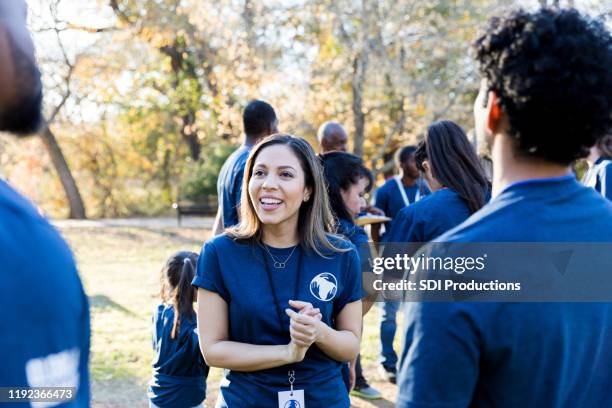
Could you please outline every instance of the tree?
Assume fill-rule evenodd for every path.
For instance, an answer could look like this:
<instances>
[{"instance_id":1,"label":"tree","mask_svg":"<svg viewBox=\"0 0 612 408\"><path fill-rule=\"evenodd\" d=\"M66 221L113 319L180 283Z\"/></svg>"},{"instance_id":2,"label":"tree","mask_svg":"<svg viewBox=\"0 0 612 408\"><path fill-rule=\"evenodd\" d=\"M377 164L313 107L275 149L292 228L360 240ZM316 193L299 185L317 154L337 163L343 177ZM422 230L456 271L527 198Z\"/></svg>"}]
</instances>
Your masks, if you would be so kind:
<instances>
[{"instance_id":1,"label":"tree","mask_svg":"<svg viewBox=\"0 0 612 408\"><path fill-rule=\"evenodd\" d=\"M54 0L49 4L49 8L54 24L50 27L42 27L38 29L41 31L53 31L56 37L58 47L61 53L61 58L56 62L63 65L64 76L55 85L56 98L59 95L59 101L51 108L51 112L47 117L41 129L38 133L51 159L64 190L69 206L69 212L68 217L74 219L86 219L86 210L79 189L55 135L51 128L60 111L71 96L71 81L78 59L76 56L72 62L67 54L64 44L60 35L62 30L59 26L62 22L58 19L57 12L61 0Z\"/></svg>"},{"instance_id":2,"label":"tree","mask_svg":"<svg viewBox=\"0 0 612 408\"><path fill-rule=\"evenodd\" d=\"M492 1L478 0L461 4L451 1L430 2L422 0L378 1L372 0L318 1L319 8L310 15L303 13L305 26L311 29L308 37L318 53L312 63L308 106L314 107L310 114L318 123L332 118L352 125L353 152L367 159L378 174L392 168L391 153L402 144L415 142L427 124L440 118L449 118L465 124L471 123L471 100L478 85L473 64L468 55L470 42L475 38L476 30L491 12L494 5Z\"/></svg>"}]
</instances>

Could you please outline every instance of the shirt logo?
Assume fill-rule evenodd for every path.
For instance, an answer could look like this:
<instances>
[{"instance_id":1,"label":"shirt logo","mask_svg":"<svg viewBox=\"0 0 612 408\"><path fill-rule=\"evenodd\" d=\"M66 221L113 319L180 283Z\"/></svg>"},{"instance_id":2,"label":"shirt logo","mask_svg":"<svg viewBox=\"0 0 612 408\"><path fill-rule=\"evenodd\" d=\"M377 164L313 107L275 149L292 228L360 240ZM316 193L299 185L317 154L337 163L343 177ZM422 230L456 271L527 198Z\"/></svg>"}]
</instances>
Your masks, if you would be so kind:
<instances>
[{"instance_id":1,"label":"shirt logo","mask_svg":"<svg viewBox=\"0 0 612 408\"><path fill-rule=\"evenodd\" d=\"M78 390L80 377L79 366L80 351L77 347L54 354L43 357L30 359L26 364L26 375L29 387L73 387ZM30 405L34 408L42 408L55 406L61 404L62 401L56 402L32 401Z\"/></svg>"},{"instance_id":2,"label":"shirt logo","mask_svg":"<svg viewBox=\"0 0 612 408\"><path fill-rule=\"evenodd\" d=\"M310 290L312 295L319 300L324 301L328 301L332 300L335 296L337 291L337 281L334 275L330 273L325 272L320 274L313 278L310 284Z\"/></svg>"},{"instance_id":3,"label":"shirt logo","mask_svg":"<svg viewBox=\"0 0 612 408\"><path fill-rule=\"evenodd\" d=\"M298 401L293 399L288 401L287 402L284 407L285 408L301 408L301 407Z\"/></svg>"}]
</instances>

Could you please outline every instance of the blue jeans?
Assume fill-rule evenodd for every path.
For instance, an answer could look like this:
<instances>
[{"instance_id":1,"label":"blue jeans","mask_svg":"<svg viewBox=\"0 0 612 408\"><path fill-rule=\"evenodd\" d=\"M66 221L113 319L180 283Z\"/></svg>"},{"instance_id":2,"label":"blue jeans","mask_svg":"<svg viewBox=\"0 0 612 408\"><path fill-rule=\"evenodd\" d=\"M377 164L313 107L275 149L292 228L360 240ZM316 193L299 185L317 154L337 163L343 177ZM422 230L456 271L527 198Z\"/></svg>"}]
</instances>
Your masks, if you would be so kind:
<instances>
[{"instance_id":1,"label":"blue jeans","mask_svg":"<svg viewBox=\"0 0 612 408\"><path fill-rule=\"evenodd\" d=\"M398 301L385 301L382 306L381 322L380 327L381 349L381 364L388 368L396 369L398 360L398 356L393 348L393 343L397 328L396 317L400 304Z\"/></svg>"}]
</instances>

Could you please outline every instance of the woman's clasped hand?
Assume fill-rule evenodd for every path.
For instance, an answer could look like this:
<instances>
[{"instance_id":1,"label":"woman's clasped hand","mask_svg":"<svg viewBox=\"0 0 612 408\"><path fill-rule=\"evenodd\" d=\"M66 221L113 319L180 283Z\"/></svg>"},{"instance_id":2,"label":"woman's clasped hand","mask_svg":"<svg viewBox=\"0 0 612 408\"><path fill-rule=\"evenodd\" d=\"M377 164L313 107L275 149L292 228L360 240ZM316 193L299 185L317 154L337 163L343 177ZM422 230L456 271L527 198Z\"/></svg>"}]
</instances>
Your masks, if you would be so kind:
<instances>
[{"instance_id":1,"label":"woman's clasped hand","mask_svg":"<svg viewBox=\"0 0 612 408\"><path fill-rule=\"evenodd\" d=\"M298 362L302 361L309 347L321 338L322 326L325 326L325 323L321 321L322 315L317 307L315 309L311 303L302 301L290 300L288 305L297 310L297 312L289 308L285 309L286 314L290 317L290 330L291 340L288 347L290 359Z\"/></svg>"}]
</instances>

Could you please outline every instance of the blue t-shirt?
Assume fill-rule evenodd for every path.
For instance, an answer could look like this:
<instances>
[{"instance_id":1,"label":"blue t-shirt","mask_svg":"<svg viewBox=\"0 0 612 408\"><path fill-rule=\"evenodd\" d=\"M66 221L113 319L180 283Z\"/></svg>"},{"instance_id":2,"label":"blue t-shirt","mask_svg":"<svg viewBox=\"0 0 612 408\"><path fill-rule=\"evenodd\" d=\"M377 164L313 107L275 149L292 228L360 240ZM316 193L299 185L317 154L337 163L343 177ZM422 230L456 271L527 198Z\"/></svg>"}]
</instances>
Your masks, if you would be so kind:
<instances>
[{"instance_id":1,"label":"blue t-shirt","mask_svg":"<svg viewBox=\"0 0 612 408\"><path fill-rule=\"evenodd\" d=\"M471 212L466 202L453 190L449 188L443 188L425 197L421 200L403 209L395 216L391 230L385 236L384 242L409 242L422 243L430 241L466 220L470 216Z\"/></svg>"},{"instance_id":2,"label":"blue t-shirt","mask_svg":"<svg viewBox=\"0 0 612 408\"><path fill-rule=\"evenodd\" d=\"M90 327L88 303L70 249L52 226L38 214L34 207L4 182L0 180L0 268L2 279L0 286L0 308L6 312L0 323L0 385L4 387L37 387L60 386L77 388L76 399L57 407L88 407L90 398L88 365L90 341ZM20 404L7 403L5 407L24 406Z\"/></svg>"},{"instance_id":3,"label":"blue t-shirt","mask_svg":"<svg viewBox=\"0 0 612 408\"><path fill-rule=\"evenodd\" d=\"M368 244L368 239L367 235L365 231L362 227L356 225L350 220L339 218L337 225L337 232L341 235L348 239L357 249L364 245Z\"/></svg>"},{"instance_id":4,"label":"blue t-shirt","mask_svg":"<svg viewBox=\"0 0 612 408\"><path fill-rule=\"evenodd\" d=\"M612 304L608 303L407 303L405 311L405 343L401 357L397 407L595 407L612 406L612 380L609 374L609 365L612 360ZM612 204L592 190L581 185L571 176L558 178L524 181L510 186L462 224L435 240L442 242L612 242Z\"/></svg>"},{"instance_id":5,"label":"blue t-shirt","mask_svg":"<svg viewBox=\"0 0 612 408\"><path fill-rule=\"evenodd\" d=\"M404 201L395 177L389 179L380 187L376 190L373 205L384 211L385 215L393 219L407 205ZM420 198L430 193L429 189L422 179L417 179L416 183L412 186L407 187L403 186L409 203L412 204L420 200ZM394 221L395 220L385 223L385 229L387 233L390 230Z\"/></svg>"},{"instance_id":6,"label":"blue t-shirt","mask_svg":"<svg viewBox=\"0 0 612 408\"><path fill-rule=\"evenodd\" d=\"M192 407L198 405L206 398L206 380L209 370L200 352L197 331L197 322L195 316L191 319L185 318L181 319L179 333L175 339L170 339L175 315L173 305L159 304L153 316L153 346L155 353L155 357L153 361L153 375L148 387L148 398L158 407Z\"/></svg>"},{"instance_id":7,"label":"blue t-shirt","mask_svg":"<svg viewBox=\"0 0 612 408\"><path fill-rule=\"evenodd\" d=\"M239 208L242 184L246 162L252 146L248 144L243 144L229 156L221 168L217 183L217 189L219 204L224 225L224 228L229 228L239 223Z\"/></svg>"},{"instance_id":8,"label":"blue t-shirt","mask_svg":"<svg viewBox=\"0 0 612 408\"><path fill-rule=\"evenodd\" d=\"M363 228L357 225L351 220L340 218L337 225L337 233L345 237L356 247L359 257L361 272L364 273L371 273L372 269L372 254L367 234ZM363 295L365 298L366 294L364 289Z\"/></svg>"},{"instance_id":9,"label":"blue t-shirt","mask_svg":"<svg viewBox=\"0 0 612 408\"><path fill-rule=\"evenodd\" d=\"M612 160L601 157L595 162L593 167L588 170L583 179L582 183L587 186L593 188L603 196L612 201Z\"/></svg>"},{"instance_id":10,"label":"blue t-shirt","mask_svg":"<svg viewBox=\"0 0 612 408\"><path fill-rule=\"evenodd\" d=\"M370 270L370 265L371 255L368 237L365 231L362 227L355 225L353 221L342 218L339 218L337 226L337 233L348 239L356 248L360 259L361 271L362 272Z\"/></svg>"},{"instance_id":11,"label":"blue t-shirt","mask_svg":"<svg viewBox=\"0 0 612 408\"><path fill-rule=\"evenodd\" d=\"M275 345L288 344L290 340L289 327L290 319L284 312L290 299L295 299L295 289L299 269L297 300L310 302L321 311L325 323L332 327L335 318L347 304L361 299L361 284L358 254L348 241L332 238L337 246L349 249L345 252L331 253L325 258L298 246L290 256L294 248L268 248L275 259L283 262L288 258L286 269L276 269L271 256L257 243L238 242L223 234L205 242L198 263L194 285L219 294L228 304L229 341L263 345ZM278 391L289 391L288 372L290 368L295 370L295 389L304 389L307 407L349 407L348 393L341 377L341 363L330 358L313 344L301 363L253 372L227 371L220 385L218 407L272 407L278 405ZM264 262L267 263L279 304L275 304L273 293Z\"/></svg>"}]
</instances>

